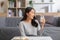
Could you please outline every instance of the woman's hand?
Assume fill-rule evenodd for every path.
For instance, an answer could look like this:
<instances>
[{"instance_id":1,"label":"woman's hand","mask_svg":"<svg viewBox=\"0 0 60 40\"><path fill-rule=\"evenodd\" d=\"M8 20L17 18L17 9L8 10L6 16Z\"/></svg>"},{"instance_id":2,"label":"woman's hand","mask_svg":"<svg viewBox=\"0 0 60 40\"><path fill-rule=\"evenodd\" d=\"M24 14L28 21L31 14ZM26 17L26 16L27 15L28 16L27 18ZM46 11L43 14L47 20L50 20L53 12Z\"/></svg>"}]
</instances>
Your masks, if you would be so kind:
<instances>
[{"instance_id":1,"label":"woman's hand","mask_svg":"<svg viewBox=\"0 0 60 40\"><path fill-rule=\"evenodd\" d=\"M42 29L43 29L45 24L45 19L43 15L40 19L40 21Z\"/></svg>"}]
</instances>

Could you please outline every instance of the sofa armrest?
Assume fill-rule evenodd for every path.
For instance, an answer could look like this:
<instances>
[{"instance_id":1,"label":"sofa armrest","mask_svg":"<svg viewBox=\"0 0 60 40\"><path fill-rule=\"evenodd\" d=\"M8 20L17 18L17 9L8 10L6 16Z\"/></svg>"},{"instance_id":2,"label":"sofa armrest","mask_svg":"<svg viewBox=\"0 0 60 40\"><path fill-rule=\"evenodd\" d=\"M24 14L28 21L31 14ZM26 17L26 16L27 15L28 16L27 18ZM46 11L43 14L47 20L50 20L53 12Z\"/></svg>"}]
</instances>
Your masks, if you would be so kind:
<instances>
[{"instance_id":1,"label":"sofa armrest","mask_svg":"<svg viewBox=\"0 0 60 40\"><path fill-rule=\"evenodd\" d=\"M56 26L49 24L45 24L45 27L56 27Z\"/></svg>"},{"instance_id":2,"label":"sofa armrest","mask_svg":"<svg viewBox=\"0 0 60 40\"><path fill-rule=\"evenodd\" d=\"M1 38L5 40L9 40L15 36L20 36L20 32L18 28L19 27L1 27L0 30L1 35L0 33L1 36L0 37Z\"/></svg>"}]
</instances>

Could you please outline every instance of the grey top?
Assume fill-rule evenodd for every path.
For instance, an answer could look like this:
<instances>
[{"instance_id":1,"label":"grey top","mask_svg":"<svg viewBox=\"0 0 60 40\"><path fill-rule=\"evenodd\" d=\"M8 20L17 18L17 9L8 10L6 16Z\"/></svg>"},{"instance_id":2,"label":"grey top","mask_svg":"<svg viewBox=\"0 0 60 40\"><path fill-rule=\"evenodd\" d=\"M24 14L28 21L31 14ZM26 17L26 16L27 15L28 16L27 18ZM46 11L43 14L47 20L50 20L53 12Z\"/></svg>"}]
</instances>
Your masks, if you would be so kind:
<instances>
[{"instance_id":1,"label":"grey top","mask_svg":"<svg viewBox=\"0 0 60 40\"><path fill-rule=\"evenodd\" d=\"M30 24L32 23L28 23L24 21L22 21L19 23L19 27L21 35L21 36L25 36L32 35L37 36L39 31L40 31L41 28L39 23L38 23L38 27L34 27ZM35 21L37 22L39 21Z\"/></svg>"}]
</instances>

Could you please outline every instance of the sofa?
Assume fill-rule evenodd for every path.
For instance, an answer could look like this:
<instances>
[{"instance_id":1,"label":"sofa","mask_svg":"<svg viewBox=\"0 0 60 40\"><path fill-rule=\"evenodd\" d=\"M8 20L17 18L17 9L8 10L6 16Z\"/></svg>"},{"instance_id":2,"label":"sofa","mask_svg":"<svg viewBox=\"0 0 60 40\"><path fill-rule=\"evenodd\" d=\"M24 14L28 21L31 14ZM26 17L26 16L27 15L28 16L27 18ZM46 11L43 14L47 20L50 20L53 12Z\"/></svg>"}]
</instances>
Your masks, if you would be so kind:
<instances>
[{"instance_id":1,"label":"sofa","mask_svg":"<svg viewBox=\"0 0 60 40\"><path fill-rule=\"evenodd\" d=\"M21 18L16 18L4 17L0 17L0 40L10 40L15 36L20 36L20 32L18 28L17 24L20 22Z\"/></svg>"},{"instance_id":2,"label":"sofa","mask_svg":"<svg viewBox=\"0 0 60 40\"><path fill-rule=\"evenodd\" d=\"M52 36L50 37L54 40L60 40L60 17L47 16L45 16L46 22L43 33L42 32L42 36Z\"/></svg>"},{"instance_id":3,"label":"sofa","mask_svg":"<svg viewBox=\"0 0 60 40\"><path fill-rule=\"evenodd\" d=\"M15 17L17 18L11 17L13 18L7 17L0 17L0 40L10 40L15 36L21 36L20 33L17 23L18 25L19 23L22 18L19 18ZM60 17L47 16L44 16L46 20L46 23L44 29L42 33L42 36L51 36L53 40L60 40L59 36L60 38L60 36L59 32L60 34L60 28L58 24L59 24ZM39 20L40 16L40 15L37 15L36 17L39 22L40 18Z\"/></svg>"},{"instance_id":4,"label":"sofa","mask_svg":"<svg viewBox=\"0 0 60 40\"><path fill-rule=\"evenodd\" d=\"M52 16L44 16L46 20L45 26L43 32L42 31L42 36L49 36L54 40L60 40L60 17Z\"/></svg>"}]
</instances>

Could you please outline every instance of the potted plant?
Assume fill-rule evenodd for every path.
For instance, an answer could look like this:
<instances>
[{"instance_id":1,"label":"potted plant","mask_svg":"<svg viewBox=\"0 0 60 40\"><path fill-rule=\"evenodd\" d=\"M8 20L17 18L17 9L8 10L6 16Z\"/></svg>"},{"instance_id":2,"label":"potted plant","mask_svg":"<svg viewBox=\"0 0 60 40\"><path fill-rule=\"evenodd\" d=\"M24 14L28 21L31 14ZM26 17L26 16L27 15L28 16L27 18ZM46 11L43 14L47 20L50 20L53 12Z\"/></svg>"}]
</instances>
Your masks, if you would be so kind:
<instances>
[{"instance_id":1,"label":"potted plant","mask_svg":"<svg viewBox=\"0 0 60 40\"><path fill-rule=\"evenodd\" d=\"M15 0L9 0L9 6L10 8L14 8L14 6Z\"/></svg>"},{"instance_id":2,"label":"potted plant","mask_svg":"<svg viewBox=\"0 0 60 40\"><path fill-rule=\"evenodd\" d=\"M29 4L32 8L33 6L33 1L31 0L29 2Z\"/></svg>"},{"instance_id":3,"label":"potted plant","mask_svg":"<svg viewBox=\"0 0 60 40\"><path fill-rule=\"evenodd\" d=\"M15 2L15 0L14 0L10 0L8 1Z\"/></svg>"}]
</instances>

